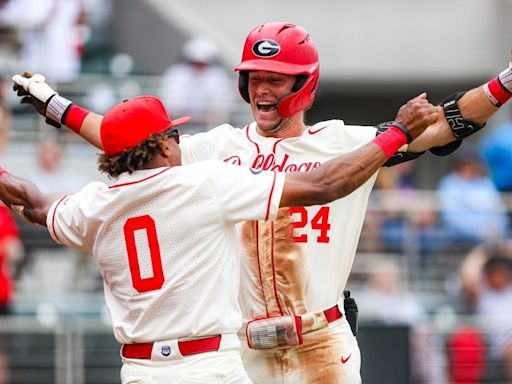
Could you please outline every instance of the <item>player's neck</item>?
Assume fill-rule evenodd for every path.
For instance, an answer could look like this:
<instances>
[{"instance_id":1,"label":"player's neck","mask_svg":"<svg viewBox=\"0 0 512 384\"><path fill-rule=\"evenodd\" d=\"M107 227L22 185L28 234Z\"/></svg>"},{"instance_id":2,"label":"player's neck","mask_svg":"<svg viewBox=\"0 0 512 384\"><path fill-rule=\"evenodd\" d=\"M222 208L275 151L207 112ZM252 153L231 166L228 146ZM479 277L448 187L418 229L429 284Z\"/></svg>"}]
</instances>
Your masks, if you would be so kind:
<instances>
[{"instance_id":1,"label":"player's neck","mask_svg":"<svg viewBox=\"0 0 512 384\"><path fill-rule=\"evenodd\" d=\"M171 157L166 157L159 154L154 156L144 168L145 169L150 169L180 165L178 164L174 164L172 161Z\"/></svg>"},{"instance_id":2,"label":"player's neck","mask_svg":"<svg viewBox=\"0 0 512 384\"><path fill-rule=\"evenodd\" d=\"M297 114L289 118L282 120L280 124L275 129L269 130L263 130L258 125L256 129L258 134L265 137L284 138L298 137L301 136L306 127L303 121L303 114Z\"/></svg>"}]
</instances>

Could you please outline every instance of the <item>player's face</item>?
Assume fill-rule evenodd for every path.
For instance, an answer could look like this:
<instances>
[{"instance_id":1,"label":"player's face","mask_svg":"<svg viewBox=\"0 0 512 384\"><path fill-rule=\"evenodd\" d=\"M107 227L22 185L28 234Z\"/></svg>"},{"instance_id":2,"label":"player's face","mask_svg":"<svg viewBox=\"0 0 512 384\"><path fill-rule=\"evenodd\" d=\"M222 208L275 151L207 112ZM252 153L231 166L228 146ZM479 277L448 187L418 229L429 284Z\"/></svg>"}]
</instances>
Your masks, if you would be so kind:
<instances>
[{"instance_id":1,"label":"player's face","mask_svg":"<svg viewBox=\"0 0 512 384\"><path fill-rule=\"evenodd\" d=\"M248 88L252 112L255 120L262 131L267 132L272 132L278 130L283 121L277 111L277 103L283 97L291 93L296 80L296 76L264 71L251 71L249 74L249 83Z\"/></svg>"},{"instance_id":2,"label":"player's face","mask_svg":"<svg viewBox=\"0 0 512 384\"><path fill-rule=\"evenodd\" d=\"M178 166L177 165L182 165L181 158L181 151L179 145L180 140L179 137L179 132L176 128L167 133L167 139L169 147L171 151L171 159L172 165Z\"/></svg>"}]
</instances>

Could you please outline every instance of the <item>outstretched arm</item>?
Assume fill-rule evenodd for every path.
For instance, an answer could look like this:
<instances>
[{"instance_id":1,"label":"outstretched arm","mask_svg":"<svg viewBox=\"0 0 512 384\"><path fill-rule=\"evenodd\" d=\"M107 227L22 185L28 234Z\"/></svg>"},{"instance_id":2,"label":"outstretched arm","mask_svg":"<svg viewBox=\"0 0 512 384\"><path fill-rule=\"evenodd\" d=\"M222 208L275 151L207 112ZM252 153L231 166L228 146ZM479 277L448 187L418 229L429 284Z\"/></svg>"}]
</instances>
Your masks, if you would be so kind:
<instances>
[{"instance_id":1,"label":"outstretched arm","mask_svg":"<svg viewBox=\"0 0 512 384\"><path fill-rule=\"evenodd\" d=\"M415 152L421 152L434 147L442 148L452 143L453 151L458 147L453 144L474 133L484 126L487 121L498 111L500 107L512 97L512 50L510 50L510 65L496 77L485 84L472 89L463 94L460 98L453 103L447 102L448 105L444 108L438 121L430 127L409 146L408 151ZM449 147L445 147L444 150L432 151L437 154L449 154ZM456 116L460 111L460 118Z\"/></svg>"},{"instance_id":2,"label":"outstretched arm","mask_svg":"<svg viewBox=\"0 0 512 384\"><path fill-rule=\"evenodd\" d=\"M489 102L483 90L483 85L467 92L459 99L457 103L460 111L465 120L470 121L482 126L500 109ZM438 121L427 129L409 146L408 151L415 152L422 152L434 147L441 147L458 140L454 135L453 131L445 116L444 110L441 110L440 117Z\"/></svg>"},{"instance_id":3,"label":"outstretched arm","mask_svg":"<svg viewBox=\"0 0 512 384\"><path fill-rule=\"evenodd\" d=\"M46 220L49 209L53 201L51 198L41 193L39 189L32 183L26 180L20 179L7 173L4 169L0 167L0 198L7 206L16 211L29 221L46 227Z\"/></svg>"},{"instance_id":4,"label":"outstretched arm","mask_svg":"<svg viewBox=\"0 0 512 384\"><path fill-rule=\"evenodd\" d=\"M343 197L349 194L366 182L397 150L405 144L410 142L420 135L426 128L437 120L439 108L432 105L426 100L426 94L421 94L400 108L392 126L385 132L378 136L371 142L354 151L341 155L327 162L311 172L287 173L280 206L304 206L324 204Z\"/></svg>"},{"instance_id":5,"label":"outstretched arm","mask_svg":"<svg viewBox=\"0 0 512 384\"><path fill-rule=\"evenodd\" d=\"M101 150L103 149L101 141L100 130L102 120L104 116L91 112L90 111L84 119L78 132L83 138L96 147Z\"/></svg>"}]
</instances>

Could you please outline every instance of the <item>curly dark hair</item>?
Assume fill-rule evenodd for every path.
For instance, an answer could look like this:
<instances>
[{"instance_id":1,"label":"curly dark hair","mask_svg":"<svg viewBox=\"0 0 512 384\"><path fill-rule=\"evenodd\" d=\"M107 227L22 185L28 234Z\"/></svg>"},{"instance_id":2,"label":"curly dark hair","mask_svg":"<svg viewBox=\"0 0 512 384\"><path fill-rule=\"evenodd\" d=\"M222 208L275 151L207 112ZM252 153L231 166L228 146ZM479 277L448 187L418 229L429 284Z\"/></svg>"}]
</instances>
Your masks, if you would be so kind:
<instances>
[{"instance_id":1,"label":"curly dark hair","mask_svg":"<svg viewBox=\"0 0 512 384\"><path fill-rule=\"evenodd\" d=\"M127 172L131 173L136 170L144 169L153 158L157 154L161 153L163 141L166 137L166 133L160 133L151 136L136 147L126 149L119 155L109 157L104 154L99 155L98 160L98 169L103 173L107 173L110 178L117 178L122 172Z\"/></svg>"}]
</instances>

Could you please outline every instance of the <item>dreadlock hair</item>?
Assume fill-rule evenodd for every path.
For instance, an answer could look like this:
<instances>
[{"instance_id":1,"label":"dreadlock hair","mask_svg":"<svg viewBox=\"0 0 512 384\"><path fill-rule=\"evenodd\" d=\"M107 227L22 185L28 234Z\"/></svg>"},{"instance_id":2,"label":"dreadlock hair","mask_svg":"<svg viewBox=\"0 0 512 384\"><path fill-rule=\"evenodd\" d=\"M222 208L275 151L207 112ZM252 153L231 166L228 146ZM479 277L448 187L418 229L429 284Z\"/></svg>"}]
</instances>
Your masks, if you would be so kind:
<instances>
[{"instance_id":1,"label":"dreadlock hair","mask_svg":"<svg viewBox=\"0 0 512 384\"><path fill-rule=\"evenodd\" d=\"M124 172L129 172L130 174L134 171L143 169L147 166L154 156L160 153L163 147L163 141L166 137L166 132L153 135L135 147L125 149L121 154L109 157L104 154L100 154L98 158L98 169L103 173L107 173L109 178L115 178Z\"/></svg>"}]
</instances>

